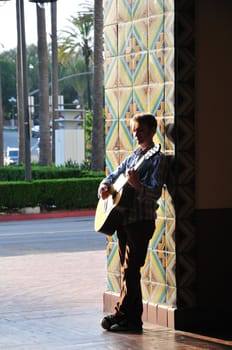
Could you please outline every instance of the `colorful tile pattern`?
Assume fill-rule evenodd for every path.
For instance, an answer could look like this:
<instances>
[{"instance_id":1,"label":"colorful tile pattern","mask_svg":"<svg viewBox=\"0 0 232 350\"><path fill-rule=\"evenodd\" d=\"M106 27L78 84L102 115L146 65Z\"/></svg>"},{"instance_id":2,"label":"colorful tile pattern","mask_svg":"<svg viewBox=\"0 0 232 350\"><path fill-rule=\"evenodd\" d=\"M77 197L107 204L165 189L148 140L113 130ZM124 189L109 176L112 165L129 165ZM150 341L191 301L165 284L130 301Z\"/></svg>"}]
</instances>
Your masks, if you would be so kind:
<instances>
[{"instance_id":1,"label":"colorful tile pattern","mask_svg":"<svg viewBox=\"0 0 232 350\"><path fill-rule=\"evenodd\" d=\"M142 270L142 285L143 297L145 301L157 304L166 304L172 307L186 305L191 306L194 302L194 292L193 287L195 275L195 268L192 253L195 243L193 226L189 219L192 215L194 206L193 189L194 170L193 153L193 119L189 117L193 112L193 90L190 82L192 78L194 62L191 50L193 24L188 21L184 5L181 16L175 14L176 0L104 0L105 16L105 70L106 140L106 173L111 172L133 150L134 144L129 127L131 117L135 111L150 111L157 117L158 126L154 141L161 144L162 149L170 158L173 172L172 177L172 184L175 188L164 188L159 204L157 223L153 238L150 243L145 265ZM109 290L116 293L120 291L120 267L117 252L117 241L115 235L109 239L107 251L108 271L108 284ZM193 0L184 0L188 5L186 9L190 8ZM183 29L181 33L177 31L181 23ZM176 254L181 255L177 265ZM176 44L181 48L176 54ZM186 252L190 253L186 259Z\"/></svg>"}]
</instances>

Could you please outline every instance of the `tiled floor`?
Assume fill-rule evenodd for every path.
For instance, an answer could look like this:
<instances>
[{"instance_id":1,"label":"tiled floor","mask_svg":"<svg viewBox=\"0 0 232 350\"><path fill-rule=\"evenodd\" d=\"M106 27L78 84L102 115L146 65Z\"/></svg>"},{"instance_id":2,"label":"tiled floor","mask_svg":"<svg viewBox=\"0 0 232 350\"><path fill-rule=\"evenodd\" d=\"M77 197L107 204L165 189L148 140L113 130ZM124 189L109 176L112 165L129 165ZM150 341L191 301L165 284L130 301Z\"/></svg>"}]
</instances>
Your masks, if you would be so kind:
<instances>
[{"instance_id":1,"label":"tiled floor","mask_svg":"<svg viewBox=\"0 0 232 350\"><path fill-rule=\"evenodd\" d=\"M158 350L206 349L210 350L219 349L227 349L232 346L232 343L220 341L215 342L212 338L207 338L176 331L151 324L145 323L143 335L131 334L116 334L105 331L100 327L100 321L103 316L102 309L102 295L106 288L106 272L104 267L106 264L105 251L95 251L93 252L84 252L17 256L0 258L0 349L33 350L69 349L106 350Z\"/></svg>"}]
</instances>

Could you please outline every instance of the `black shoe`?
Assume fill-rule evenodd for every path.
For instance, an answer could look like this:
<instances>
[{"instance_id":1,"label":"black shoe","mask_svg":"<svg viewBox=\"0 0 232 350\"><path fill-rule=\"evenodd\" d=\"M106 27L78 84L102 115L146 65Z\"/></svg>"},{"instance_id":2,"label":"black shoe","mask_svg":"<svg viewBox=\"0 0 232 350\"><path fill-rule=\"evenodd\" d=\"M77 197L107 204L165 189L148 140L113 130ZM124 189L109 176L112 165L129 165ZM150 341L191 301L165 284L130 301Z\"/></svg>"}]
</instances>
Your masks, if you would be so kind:
<instances>
[{"instance_id":1,"label":"black shoe","mask_svg":"<svg viewBox=\"0 0 232 350\"><path fill-rule=\"evenodd\" d=\"M114 323L109 329L109 331L116 332L125 332L138 333L142 333L143 329L141 324L133 324L129 322L127 322L129 321L125 319L118 322L119 323Z\"/></svg>"},{"instance_id":2,"label":"black shoe","mask_svg":"<svg viewBox=\"0 0 232 350\"><path fill-rule=\"evenodd\" d=\"M106 316L102 319L101 324L102 328L107 329L105 330L110 330L111 327L115 324L116 324L126 318L124 314L120 312L117 312L114 314Z\"/></svg>"}]
</instances>

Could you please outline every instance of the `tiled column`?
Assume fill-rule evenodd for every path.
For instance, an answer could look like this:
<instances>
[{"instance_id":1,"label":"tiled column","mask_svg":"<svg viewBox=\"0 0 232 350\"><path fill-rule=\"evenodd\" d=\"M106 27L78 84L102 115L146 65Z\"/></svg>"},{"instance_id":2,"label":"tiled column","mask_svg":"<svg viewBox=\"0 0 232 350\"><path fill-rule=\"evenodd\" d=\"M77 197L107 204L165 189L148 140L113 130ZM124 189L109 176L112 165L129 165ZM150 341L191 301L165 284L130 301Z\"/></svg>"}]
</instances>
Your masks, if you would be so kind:
<instances>
[{"instance_id":1,"label":"tiled column","mask_svg":"<svg viewBox=\"0 0 232 350\"><path fill-rule=\"evenodd\" d=\"M130 133L129 122L134 112L141 111L151 112L157 117L158 127L154 141L161 144L162 150L166 155L175 159L174 166L174 185L170 190L175 200L176 209L183 210L185 203L181 206L178 197L185 199L185 194L189 192L189 182L185 183L186 187L183 196L181 188L183 184L180 180L178 167L184 165L189 156L187 149L185 153L181 147L183 140L178 132L193 124L186 117L187 110L183 115L179 112L185 108L185 103L180 99L182 90L175 76L175 64L179 67L180 53L176 53L174 44L175 20L180 20L175 14L174 0L104 0L105 66L106 125L106 173L111 172L135 147ZM183 216L178 216L177 246L175 237L176 217L173 202L168 189L164 188L159 204L157 223L155 232L149 246L145 265L142 270L142 287L144 303L144 319L167 326L174 327L174 311L179 302L183 304L182 300L189 302L187 296L193 285L187 282L184 276L192 273L185 255L186 242L191 240L192 230L187 234L188 238L184 237L185 227L190 225L189 217L183 222ZM109 239L107 250L107 267L108 289L104 296L104 310L108 312L113 311L113 306L120 291L120 284L121 278L116 235ZM177 248L180 253L180 260L176 258ZM178 127L174 129L177 133L173 132L173 125L177 122ZM179 98L176 97L176 85ZM183 173L181 178L187 181ZM184 63L181 67L184 73ZM192 213L192 208L187 213Z\"/></svg>"}]
</instances>

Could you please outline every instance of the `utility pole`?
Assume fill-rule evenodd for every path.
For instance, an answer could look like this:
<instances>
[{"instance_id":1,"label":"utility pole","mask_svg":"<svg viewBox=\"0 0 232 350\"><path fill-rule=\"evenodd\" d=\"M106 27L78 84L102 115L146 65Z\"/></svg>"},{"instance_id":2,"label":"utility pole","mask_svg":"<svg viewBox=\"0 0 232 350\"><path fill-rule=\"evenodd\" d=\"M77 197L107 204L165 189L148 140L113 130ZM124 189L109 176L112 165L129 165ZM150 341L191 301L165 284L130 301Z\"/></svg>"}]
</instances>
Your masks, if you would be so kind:
<instances>
[{"instance_id":1,"label":"utility pole","mask_svg":"<svg viewBox=\"0 0 232 350\"><path fill-rule=\"evenodd\" d=\"M57 4L58 3L55 2L51 3L51 27L52 31L51 35L52 45L52 78L51 76L52 87L51 92L52 90L52 161L55 162L55 120L57 115L58 103L58 59L57 54L58 56L57 41Z\"/></svg>"},{"instance_id":2,"label":"utility pole","mask_svg":"<svg viewBox=\"0 0 232 350\"><path fill-rule=\"evenodd\" d=\"M28 98L27 75L26 45L25 36L25 27L24 4L24 0L16 0L17 30L18 28L18 49L20 54L18 56L19 61L18 66L19 71L17 75L20 75L20 80L22 84L22 108L24 127L23 129L24 133L24 151L25 173L25 181L31 181L31 168L30 133L29 111L28 106Z\"/></svg>"}]
</instances>

